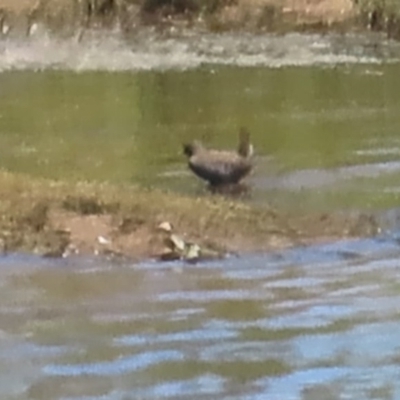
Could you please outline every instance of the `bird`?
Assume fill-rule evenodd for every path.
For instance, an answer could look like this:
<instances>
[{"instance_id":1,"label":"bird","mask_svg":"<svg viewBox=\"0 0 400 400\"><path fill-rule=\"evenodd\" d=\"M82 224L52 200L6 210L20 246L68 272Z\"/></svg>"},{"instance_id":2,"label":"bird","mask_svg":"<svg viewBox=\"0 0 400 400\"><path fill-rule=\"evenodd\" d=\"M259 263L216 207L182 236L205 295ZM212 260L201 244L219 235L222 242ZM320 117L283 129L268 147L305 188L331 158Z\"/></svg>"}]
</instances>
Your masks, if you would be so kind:
<instances>
[{"instance_id":1,"label":"bird","mask_svg":"<svg viewBox=\"0 0 400 400\"><path fill-rule=\"evenodd\" d=\"M198 177L208 182L212 188L223 185L234 185L240 182L243 178L249 174L253 167L253 147L250 141L250 134L245 128L241 128L239 132L239 143L236 151L230 150L207 149L201 142L197 141L190 143L183 144L183 152L188 158L188 166Z\"/></svg>"}]
</instances>

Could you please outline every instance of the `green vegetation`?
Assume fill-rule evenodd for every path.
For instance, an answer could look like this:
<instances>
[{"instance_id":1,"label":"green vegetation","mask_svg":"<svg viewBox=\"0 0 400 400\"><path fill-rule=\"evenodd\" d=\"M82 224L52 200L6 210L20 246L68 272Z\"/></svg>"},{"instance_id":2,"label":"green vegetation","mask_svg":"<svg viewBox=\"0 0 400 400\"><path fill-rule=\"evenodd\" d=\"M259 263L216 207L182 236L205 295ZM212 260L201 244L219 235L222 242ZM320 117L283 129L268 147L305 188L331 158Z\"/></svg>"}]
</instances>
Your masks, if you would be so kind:
<instances>
[{"instance_id":1,"label":"green vegetation","mask_svg":"<svg viewBox=\"0 0 400 400\"><path fill-rule=\"evenodd\" d=\"M397 0L353 0L360 8L364 20L368 25L371 30L384 31L388 34L389 37L400 39L400 2Z\"/></svg>"}]
</instances>

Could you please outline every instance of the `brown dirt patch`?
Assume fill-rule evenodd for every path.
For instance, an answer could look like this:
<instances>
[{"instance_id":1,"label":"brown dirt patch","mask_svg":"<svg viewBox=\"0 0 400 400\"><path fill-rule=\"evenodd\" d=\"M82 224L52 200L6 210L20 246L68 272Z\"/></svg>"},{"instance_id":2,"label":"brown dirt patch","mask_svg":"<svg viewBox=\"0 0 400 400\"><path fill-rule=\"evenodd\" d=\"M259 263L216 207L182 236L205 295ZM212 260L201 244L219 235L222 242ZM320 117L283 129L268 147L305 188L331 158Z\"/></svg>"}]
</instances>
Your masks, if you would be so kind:
<instances>
[{"instance_id":1,"label":"brown dirt patch","mask_svg":"<svg viewBox=\"0 0 400 400\"><path fill-rule=\"evenodd\" d=\"M357 13L352 0L241 0L223 8L214 16L213 25L223 27L232 27L243 28L247 27L261 29L265 29L273 31L288 30L310 26L328 26L342 23L354 17Z\"/></svg>"},{"instance_id":2,"label":"brown dirt patch","mask_svg":"<svg viewBox=\"0 0 400 400\"><path fill-rule=\"evenodd\" d=\"M299 15L300 17L313 20L320 20L328 22L335 22L345 20L352 16L355 10L353 0L285 0L283 8L285 12L293 12Z\"/></svg>"},{"instance_id":3,"label":"brown dirt patch","mask_svg":"<svg viewBox=\"0 0 400 400\"><path fill-rule=\"evenodd\" d=\"M375 235L379 231L379 227L373 216L361 213L351 215L343 213L291 216L290 222L282 220L282 226L271 231L267 234L250 234L238 229L222 236L217 233L210 231L204 236L188 228L178 232L185 240L192 241L213 248L235 253L278 250L294 246L321 243L347 238ZM121 228L121 218L111 215L79 215L75 213L56 210L50 217L49 224L57 231L69 232L69 242L64 253L69 254L117 256L129 257L137 260L156 257L162 253L165 249L164 241L166 234L160 231L155 224L149 224L145 222L127 231ZM265 224L271 222L266 220Z\"/></svg>"},{"instance_id":4,"label":"brown dirt patch","mask_svg":"<svg viewBox=\"0 0 400 400\"><path fill-rule=\"evenodd\" d=\"M0 0L0 9L2 9L15 13L28 12L32 10L37 8L40 4L40 0Z\"/></svg>"},{"instance_id":5,"label":"brown dirt patch","mask_svg":"<svg viewBox=\"0 0 400 400\"><path fill-rule=\"evenodd\" d=\"M154 257L161 253L163 246L163 241L161 235L155 227L151 227L144 225L138 226L131 230L127 231L121 230L121 225L116 217L112 215L81 215L71 212L64 212L57 210L51 216L50 223L58 230L69 232L69 244L65 254L100 255L124 256L135 259L140 259Z\"/></svg>"}]
</instances>

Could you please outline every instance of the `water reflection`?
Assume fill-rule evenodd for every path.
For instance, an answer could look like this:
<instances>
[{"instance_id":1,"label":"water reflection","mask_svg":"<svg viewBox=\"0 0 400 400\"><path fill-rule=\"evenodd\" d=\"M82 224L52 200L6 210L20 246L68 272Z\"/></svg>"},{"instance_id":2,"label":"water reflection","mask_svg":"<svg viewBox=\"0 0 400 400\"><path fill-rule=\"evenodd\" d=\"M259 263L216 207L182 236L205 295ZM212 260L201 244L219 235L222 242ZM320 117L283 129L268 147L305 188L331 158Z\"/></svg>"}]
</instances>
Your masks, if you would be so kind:
<instances>
[{"instance_id":1,"label":"water reflection","mask_svg":"<svg viewBox=\"0 0 400 400\"><path fill-rule=\"evenodd\" d=\"M400 334L399 293L399 244L394 236L293 249L282 254L256 255L197 265L143 263L139 265L111 265L94 260L66 260L54 263L30 259L8 259L9 268L0 269L2 286L0 313L2 332L0 365L1 375L0 392L3 398L66 399L95 398L119 399L132 397L146 399L257 399L376 398L391 399L400 394L398 362L400 355L397 341Z\"/></svg>"}]
</instances>

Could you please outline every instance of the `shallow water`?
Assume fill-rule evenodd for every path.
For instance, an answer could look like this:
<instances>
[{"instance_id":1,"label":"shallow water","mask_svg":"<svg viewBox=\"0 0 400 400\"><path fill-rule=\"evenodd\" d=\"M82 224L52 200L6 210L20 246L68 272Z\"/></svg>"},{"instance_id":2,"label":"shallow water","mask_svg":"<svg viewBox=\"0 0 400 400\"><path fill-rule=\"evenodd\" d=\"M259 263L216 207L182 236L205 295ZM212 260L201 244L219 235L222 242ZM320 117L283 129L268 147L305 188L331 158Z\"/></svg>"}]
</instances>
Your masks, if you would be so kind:
<instances>
[{"instance_id":1,"label":"shallow water","mask_svg":"<svg viewBox=\"0 0 400 400\"><path fill-rule=\"evenodd\" d=\"M83 179L158 186L194 195L205 195L203 186L187 172L180 150L181 141L199 138L213 146L234 146L239 125L250 129L258 155L256 170L249 180L252 190L250 200L274 203L293 209L389 208L398 206L400 169L399 106L400 99L398 45L374 37L310 36L206 36L159 41L145 37L127 44L109 37L87 42L5 39L0 44L0 167L37 176L76 180ZM195 265L143 263L139 265L111 264L93 259L44 260L17 255L0 258L0 397L6 399L283 399L396 399L400 397L399 346L399 234L393 233L378 238L299 248L277 254L260 254ZM391 228L398 228L398 210L383 214Z\"/></svg>"},{"instance_id":2,"label":"shallow water","mask_svg":"<svg viewBox=\"0 0 400 400\"><path fill-rule=\"evenodd\" d=\"M186 36L161 40L149 34L123 42L111 34L80 41L43 38L27 40L5 39L0 42L0 121L0 167L35 175L66 179L107 181L157 186L195 195L204 193L204 186L188 172L180 143L198 138L210 146L235 148L239 126L245 126L250 130L257 153L257 167L249 181L252 188L251 200L262 202L266 201L290 208L299 206L306 209L348 207L395 207L398 201L400 166L397 162L400 150L398 130L400 124L399 45L376 36L302 35L271 36L229 35Z\"/></svg>"},{"instance_id":3,"label":"shallow water","mask_svg":"<svg viewBox=\"0 0 400 400\"><path fill-rule=\"evenodd\" d=\"M70 260L55 262L16 257L2 259L0 271L1 292L0 313L1 336L0 367L0 397L10 399L217 399L395 399L400 396L399 343L400 327L399 242L393 237L341 243L293 250L283 253L229 259L223 262L193 265L145 263L141 265L110 265L93 260Z\"/></svg>"}]
</instances>

